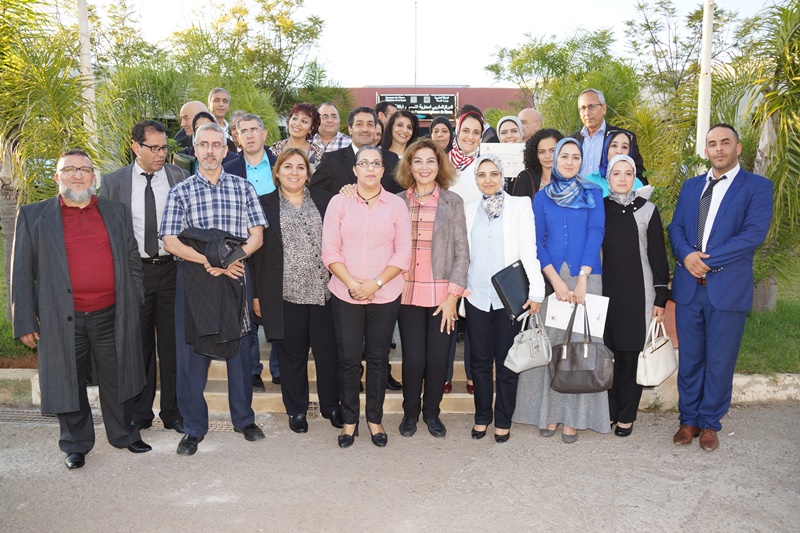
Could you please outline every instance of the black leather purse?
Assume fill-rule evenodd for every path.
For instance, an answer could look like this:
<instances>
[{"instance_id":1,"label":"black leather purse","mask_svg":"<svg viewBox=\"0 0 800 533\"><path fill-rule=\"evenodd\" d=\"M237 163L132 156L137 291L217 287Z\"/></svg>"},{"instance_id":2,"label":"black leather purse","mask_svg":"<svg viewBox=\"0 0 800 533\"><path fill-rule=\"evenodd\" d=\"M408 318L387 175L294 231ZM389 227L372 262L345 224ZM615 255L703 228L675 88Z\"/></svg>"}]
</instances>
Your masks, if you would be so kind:
<instances>
[{"instance_id":1,"label":"black leather purse","mask_svg":"<svg viewBox=\"0 0 800 533\"><path fill-rule=\"evenodd\" d=\"M577 309L576 304L568 325L565 338L562 344L553 346L553 355L549 365L551 376L551 389L561 393L595 393L610 389L613 383L614 365L614 355L604 344L591 342L588 317L584 305L584 329L583 340L578 342L571 342L572 333Z\"/></svg>"}]
</instances>

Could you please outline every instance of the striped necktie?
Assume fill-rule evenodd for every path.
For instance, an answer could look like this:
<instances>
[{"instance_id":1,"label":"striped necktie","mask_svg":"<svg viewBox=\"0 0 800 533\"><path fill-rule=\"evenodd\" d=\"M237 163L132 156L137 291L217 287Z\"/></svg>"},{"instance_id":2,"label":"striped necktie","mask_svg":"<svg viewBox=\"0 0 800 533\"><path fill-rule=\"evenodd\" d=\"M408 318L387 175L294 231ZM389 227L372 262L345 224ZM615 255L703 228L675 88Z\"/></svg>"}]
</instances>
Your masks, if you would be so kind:
<instances>
[{"instance_id":1,"label":"striped necktie","mask_svg":"<svg viewBox=\"0 0 800 533\"><path fill-rule=\"evenodd\" d=\"M697 249L703 252L703 240L705 227L711 203L713 190L714 186L727 178L727 176L723 176L718 179L709 178L707 186L700 200L698 215L697 244Z\"/></svg>"}]
</instances>

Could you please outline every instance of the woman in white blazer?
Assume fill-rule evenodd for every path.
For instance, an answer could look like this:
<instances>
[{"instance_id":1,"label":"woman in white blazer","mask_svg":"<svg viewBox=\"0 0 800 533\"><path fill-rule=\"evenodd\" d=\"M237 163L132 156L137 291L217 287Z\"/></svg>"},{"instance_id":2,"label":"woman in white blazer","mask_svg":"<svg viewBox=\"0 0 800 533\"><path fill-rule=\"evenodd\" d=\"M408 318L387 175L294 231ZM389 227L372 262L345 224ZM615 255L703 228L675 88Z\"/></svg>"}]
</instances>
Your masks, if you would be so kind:
<instances>
[{"instance_id":1,"label":"woman in white blazer","mask_svg":"<svg viewBox=\"0 0 800 533\"><path fill-rule=\"evenodd\" d=\"M466 316L471 344L471 364L474 386L475 417L471 437L478 439L485 437L487 427L494 418L496 443L504 443L510 438L511 419L516 405L517 374L503 366L506 355L521 327L520 322L511 322L490 280L494 274L520 259L529 279L529 293L525 308L534 313L538 311L544 298L545 288L536 251L534 218L530 198L510 196L503 191L504 174L501 161L493 153L479 156L475 164L475 179L482 196L465 207L470 253L470 267L468 277L468 295L466 299ZM497 394L493 414L492 407L493 386L492 379L492 362L496 368Z\"/></svg>"}]
</instances>

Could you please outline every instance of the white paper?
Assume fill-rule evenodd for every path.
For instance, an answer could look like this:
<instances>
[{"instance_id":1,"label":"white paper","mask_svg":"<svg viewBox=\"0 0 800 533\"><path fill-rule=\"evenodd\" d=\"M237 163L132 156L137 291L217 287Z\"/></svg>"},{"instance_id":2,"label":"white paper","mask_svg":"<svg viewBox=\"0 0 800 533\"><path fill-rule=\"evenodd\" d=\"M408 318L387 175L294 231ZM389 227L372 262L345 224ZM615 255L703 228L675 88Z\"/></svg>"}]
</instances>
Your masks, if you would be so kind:
<instances>
[{"instance_id":1,"label":"white paper","mask_svg":"<svg viewBox=\"0 0 800 533\"><path fill-rule=\"evenodd\" d=\"M480 148L480 154L484 154L491 153L497 155L501 160L503 164L504 178L517 177L521 171L525 169L524 164L523 155L525 143L481 143Z\"/></svg>"},{"instance_id":2,"label":"white paper","mask_svg":"<svg viewBox=\"0 0 800 533\"><path fill-rule=\"evenodd\" d=\"M603 337L607 313L609 297L586 294L586 307L588 315L591 335L595 337ZM548 297L547 314L545 318L545 326L566 330L573 311L574 304L559 301L555 293ZM573 329L573 333L583 333L584 329L583 306L580 306L577 312Z\"/></svg>"}]
</instances>

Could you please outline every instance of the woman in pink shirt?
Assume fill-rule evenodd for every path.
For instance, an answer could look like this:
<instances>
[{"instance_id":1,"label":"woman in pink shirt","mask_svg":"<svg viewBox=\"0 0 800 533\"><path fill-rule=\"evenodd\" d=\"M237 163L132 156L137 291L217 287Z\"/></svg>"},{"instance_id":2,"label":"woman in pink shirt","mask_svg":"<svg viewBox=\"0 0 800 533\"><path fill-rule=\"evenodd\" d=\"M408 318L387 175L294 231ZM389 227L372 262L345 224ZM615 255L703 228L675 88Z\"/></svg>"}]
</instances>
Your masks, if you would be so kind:
<instances>
[{"instance_id":1,"label":"woman in pink shirt","mask_svg":"<svg viewBox=\"0 0 800 533\"><path fill-rule=\"evenodd\" d=\"M448 368L451 340L455 328L457 301L466 291L469 263L469 251L463 200L457 194L447 190L454 181L455 171L442 149L431 139L425 138L409 146L399 164L396 177L397 182L408 190L400 194L409 208L412 242L410 267L403 277L405 283L399 313L400 333L403 349L403 404L404 416L399 428L401 435L409 437L416 432L420 411L429 431L434 437L445 437L446 429L439 417L441 401Z\"/></svg>"},{"instance_id":2,"label":"woman in pink shirt","mask_svg":"<svg viewBox=\"0 0 800 533\"><path fill-rule=\"evenodd\" d=\"M366 379L366 416L373 444L384 447L388 440L382 422L390 338L389 323L396 319L404 283L400 274L408 269L411 255L411 224L405 201L381 188L383 169L381 149L368 145L358 151L353 169L357 179L355 199L337 194L330 202L323 224L322 262L332 273L330 284L339 355L340 396L345 425L338 439L339 447L351 446L358 431L360 366L363 351L367 362Z\"/></svg>"}]
</instances>

